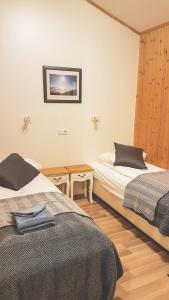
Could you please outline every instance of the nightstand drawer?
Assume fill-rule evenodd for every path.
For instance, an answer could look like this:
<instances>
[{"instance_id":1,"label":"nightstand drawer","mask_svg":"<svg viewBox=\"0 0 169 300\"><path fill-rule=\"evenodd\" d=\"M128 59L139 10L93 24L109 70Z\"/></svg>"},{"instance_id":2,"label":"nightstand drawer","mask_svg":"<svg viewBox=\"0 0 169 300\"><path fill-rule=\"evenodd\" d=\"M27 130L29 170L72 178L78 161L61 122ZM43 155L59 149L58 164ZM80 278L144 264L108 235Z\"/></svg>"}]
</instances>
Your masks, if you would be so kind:
<instances>
[{"instance_id":1,"label":"nightstand drawer","mask_svg":"<svg viewBox=\"0 0 169 300\"><path fill-rule=\"evenodd\" d=\"M71 175L71 179L74 181L78 180L76 181L81 181L82 180L83 182L83 178L85 180L89 179L93 176L93 172L81 172L77 173L72 173Z\"/></svg>"},{"instance_id":2,"label":"nightstand drawer","mask_svg":"<svg viewBox=\"0 0 169 300\"><path fill-rule=\"evenodd\" d=\"M58 185L66 182L67 180L68 175L56 175L58 176L54 175L52 176L48 176L48 178L54 185Z\"/></svg>"}]
</instances>

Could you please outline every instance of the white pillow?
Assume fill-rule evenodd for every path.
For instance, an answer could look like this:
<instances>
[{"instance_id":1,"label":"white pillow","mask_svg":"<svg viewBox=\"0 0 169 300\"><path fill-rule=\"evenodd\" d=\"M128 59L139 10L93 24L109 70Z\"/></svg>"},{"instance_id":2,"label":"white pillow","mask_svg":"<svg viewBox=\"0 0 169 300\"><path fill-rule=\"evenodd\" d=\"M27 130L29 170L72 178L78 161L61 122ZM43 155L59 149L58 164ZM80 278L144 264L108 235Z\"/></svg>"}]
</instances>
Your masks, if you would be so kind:
<instances>
[{"instance_id":1,"label":"white pillow","mask_svg":"<svg viewBox=\"0 0 169 300\"><path fill-rule=\"evenodd\" d=\"M104 153L100 155L99 154L98 160L99 162L104 163L113 164L115 160L115 152L110 152L112 153Z\"/></svg>"},{"instance_id":2,"label":"white pillow","mask_svg":"<svg viewBox=\"0 0 169 300\"><path fill-rule=\"evenodd\" d=\"M143 152L143 158L145 161L147 154L147 153Z\"/></svg>"},{"instance_id":3,"label":"white pillow","mask_svg":"<svg viewBox=\"0 0 169 300\"><path fill-rule=\"evenodd\" d=\"M38 162L33 160L29 158L25 158L23 159L37 169L40 170L42 167Z\"/></svg>"}]
</instances>

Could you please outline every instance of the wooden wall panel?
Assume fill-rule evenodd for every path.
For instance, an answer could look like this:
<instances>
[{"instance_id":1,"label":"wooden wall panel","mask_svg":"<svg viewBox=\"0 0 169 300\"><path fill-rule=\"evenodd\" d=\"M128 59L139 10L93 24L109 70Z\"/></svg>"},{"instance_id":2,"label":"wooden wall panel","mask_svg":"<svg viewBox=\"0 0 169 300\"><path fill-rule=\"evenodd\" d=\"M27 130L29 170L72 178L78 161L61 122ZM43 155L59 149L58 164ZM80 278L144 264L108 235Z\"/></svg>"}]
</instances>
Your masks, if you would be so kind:
<instances>
[{"instance_id":1,"label":"wooden wall panel","mask_svg":"<svg viewBox=\"0 0 169 300\"><path fill-rule=\"evenodd\" d=\"M169 25L165 26L147 33L143 33L140 38L140 54L139 59L138 82L136 104L134 140L134 144L137 146L143 147L148 154L147 159L150 162L165 168L169 168Z\"/></svg>"}]
</instances>

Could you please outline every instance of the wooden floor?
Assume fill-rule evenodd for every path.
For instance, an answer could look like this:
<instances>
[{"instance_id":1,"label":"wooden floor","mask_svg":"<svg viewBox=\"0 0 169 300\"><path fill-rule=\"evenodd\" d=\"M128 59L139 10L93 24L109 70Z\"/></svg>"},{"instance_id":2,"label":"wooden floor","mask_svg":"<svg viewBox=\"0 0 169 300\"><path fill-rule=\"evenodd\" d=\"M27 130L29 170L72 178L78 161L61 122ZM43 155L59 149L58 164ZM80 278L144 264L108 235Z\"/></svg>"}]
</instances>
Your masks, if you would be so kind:
<instances>
[{"instance_id":1,"label":"wooden floor","mask_svg":"<svg viewBox=\"0 0 169 300\"><path fill-rule=\"evenodd\" d=\"M97 224L114 243L118 251L124 270L124 276L118 281L114 298L114 300L169 300L169 253L164 250L148 237L102 201L95 199L94 203L90 204L87 199L77 200L77 204L87 212L94 219Z\"/></svg>"}]
</instances>

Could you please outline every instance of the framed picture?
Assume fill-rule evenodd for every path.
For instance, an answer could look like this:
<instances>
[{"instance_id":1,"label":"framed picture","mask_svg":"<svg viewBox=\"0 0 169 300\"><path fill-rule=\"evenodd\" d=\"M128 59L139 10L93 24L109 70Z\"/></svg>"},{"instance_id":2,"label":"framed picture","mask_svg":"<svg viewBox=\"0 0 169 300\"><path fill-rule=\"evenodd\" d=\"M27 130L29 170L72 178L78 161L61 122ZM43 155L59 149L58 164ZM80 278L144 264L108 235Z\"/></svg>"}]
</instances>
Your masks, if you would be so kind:
<instances>
[{"instance_id":1,"label":"framed picture","mask_svg":"<svg viewBox=\"0 0 169 300\"><path fill-rule=\"evenodd\" d=\"M43 75L44 97L44 102L47 103L81 103L82 99L81 100L81 95L82 73L82 69L76 68L55 67L49 66L43 66Z\"/></svg>"}]
</instances>

